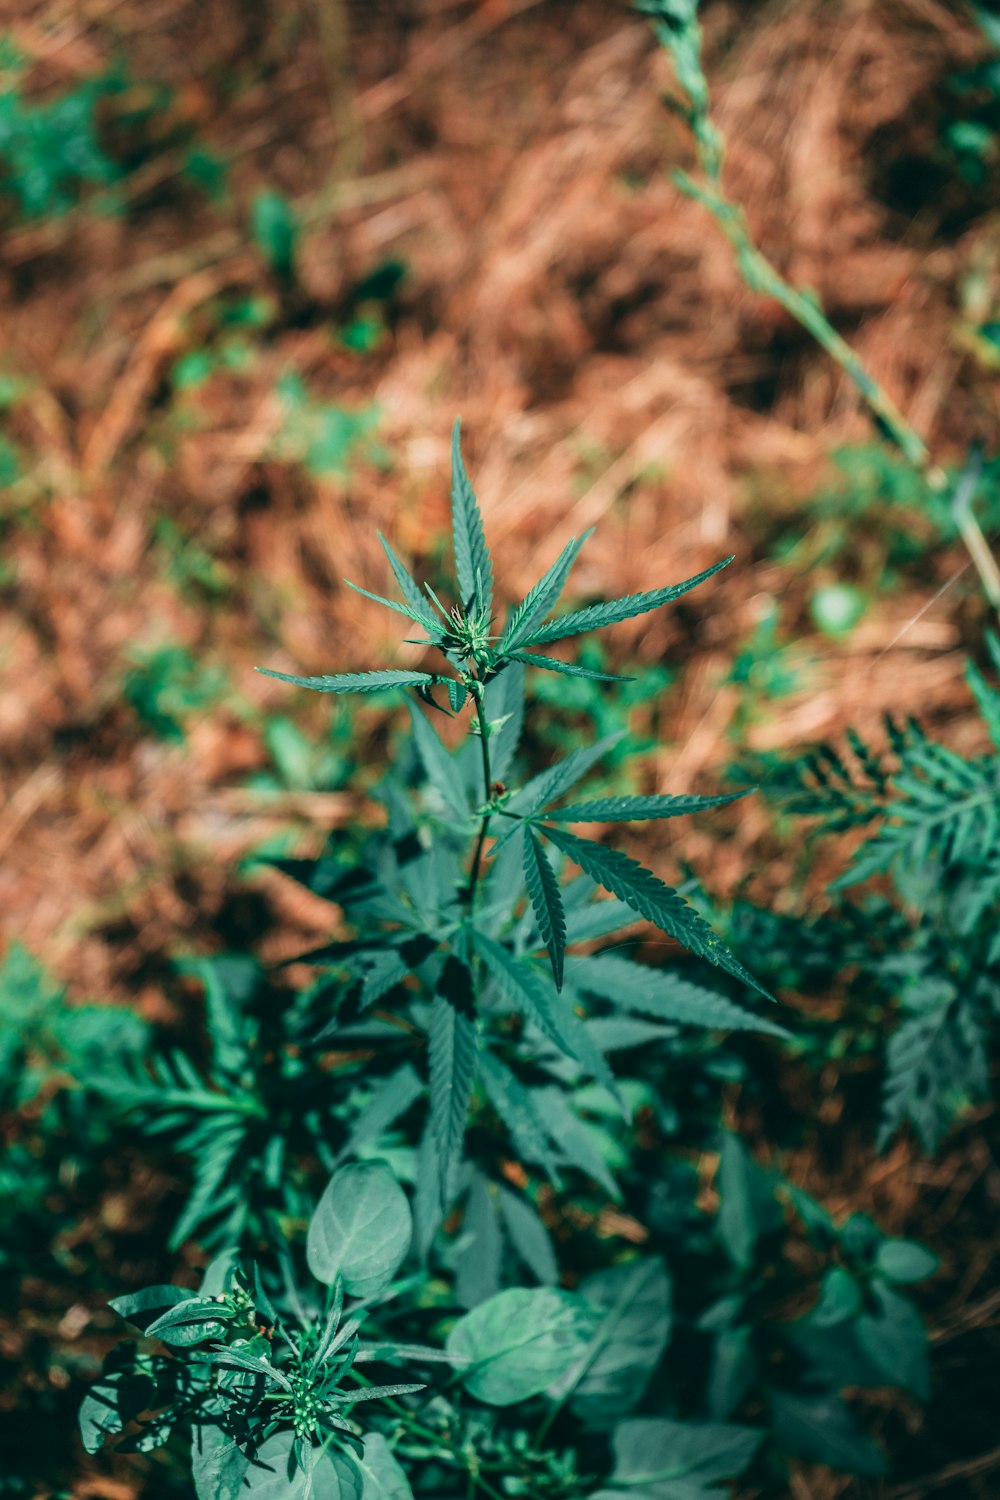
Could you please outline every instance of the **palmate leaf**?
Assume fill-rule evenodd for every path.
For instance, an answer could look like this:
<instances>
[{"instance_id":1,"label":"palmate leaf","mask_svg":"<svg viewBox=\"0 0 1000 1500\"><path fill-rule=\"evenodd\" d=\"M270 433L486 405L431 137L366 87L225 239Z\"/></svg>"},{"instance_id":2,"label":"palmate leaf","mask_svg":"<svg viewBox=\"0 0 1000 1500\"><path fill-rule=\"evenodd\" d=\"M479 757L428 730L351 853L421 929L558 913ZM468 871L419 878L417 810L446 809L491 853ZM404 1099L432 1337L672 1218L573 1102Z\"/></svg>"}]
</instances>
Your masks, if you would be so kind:
<instances>
[{"instance_id":1,"label":"palmate leaf","mask_svg":"<svg viewBox=\"0 0 1000 1500\"><path fill-rule=\"evenodd\" d=\"M592 527L580 539L572 538L554 563L510 615L498 647L501 654L509 656L529 634L536 621L540 619L558 599L570 571L581 548L592 533Z\"/></svg>"},{"instance_id":2,"label":"palmate leaf","mask_svg":"<svg viewBox=\"0 0 1000 1500\"><path fill-rule=\"evenodd\" d=\"M615 600L602 602L571 613L541 626L520 642L521 646L532 646L578 634L625 620L652 611L677 598L706 580L733 561L731 556L677 585L626 596Z\"/></svg>"},{"instance_id":3,"label":"palmate leaf","mask_svg":"<svg viewBox=\"0 0 1000 1500\"><path fill-rule=\"evenodd\" d=\"M453 431L452 448L452 509L454 550L458 581L462 603L467 607L474 603L479 614L488 616L492 607L493 580L492 565L486 544L481 513L464 465L460 444L460 422L456 421Z\"/></svg>"},{"instance_id":4,"label":"palmate leaf","mask_svg":"<svg viewBox=\"0 0 1000 1500\"><path fill-rule=\"evenodd\" d=\"M395 553L386 538L379 531L377 534L401 591L414 618L427 627L432 634L440 634L440 622L419 587L415 580Z\"/></svg>"},{"instance_id":5,"label":"palmate leaf","mask_svg":"<svg viewBox=\"0 0 1000 1500\"><path fill-rule=\"evenodd\" d=\"M353 583L349 579L344 579L345 584L353 591L367 598L432 630L436 636L441 637L440 622L435 621L432 626L424 616L418 614L408 606L384 597Z\"/></svg>"},{"instance_id":6,"label":"palmate leaf","mask_svg":"<svg viewBox=\"0 0 1000 1500\"><path fill-rule=\"evenodd\" d=\"M503 992L558 1049L576 1061L618 1101L625 1114L625 1108L613 1073L596 1041L575 1011L568 996L555 989L549 979L528 962L477 930L473 939L491 974Z\"/></svg>"},{"instance_id":7,"label":"palmate leaf","mask_svg":"<svg viewBox=\"0 0 1000 1500\"><path fill-rule=\"evenodd\" d=\"M547 947L556 988L562 989L566 940L566 920L558 880L540 841L532 829L528 827L524 842L523 863L527 891L543 942Z\"/></svg>"},{"instance_id":8,"label":"palmate leaf","mask_svg":"<svg viewBox=\"0 0 1000 1500\"><path fill-rule=\"evenodd\" d=\"M532 666L576 678L601 681L630 682L634 679L617 674L600 672L536 653L525 651L508 652L508 658L527 666Z\"/></svg>"},{"instance_id":9,"label":"palmate leaf","mask_svg":"<svg viewBox=\"0 0 1000 1500\"><path fill-rule=\"evenodd\" d=\"M711 807L724 805L747 795L747 790L735 793L711 796L674 795L625 796L601 798L569 805L556 810L545 810L545 820L571 823L588 822L622 822L666 819L689 814Z\"/></svg>"},{"instance_id":10,"label":"palmate leaf","mask_svg":"<svg viewBox=\"0 0 1000 1500\"><path fill-rule=\"evenodd\" d=\"M693 952L723 969L769 998L774 998L738 961L712 929L677 892L636 861L620 852L547 825L539 825L539 831L595 881Z\"/></svg>"},{"instance_id":11,"label":"palmate leaf","mask_svg":"<svg viewBox=\"0 0 1000 1500\"><path fill-rule=\"evenodd\" d=\"M507 805L509 811L518 813L522 817L531 817L560 797L596 765L608 750L622 739L625 731L619 731L602 738L593 745L572 753L537 775L517 791Z\"/></svg>"},{"instance_id":12,"label":"palmate leaf","mask_svg":"<svg viewBox=\"0 0 1000 1500\"><path fill-rule=\"evenodd\" d=\"M455 1175L461 1156L469 1105L477 1069L478 1037L471 1000L472 984L467 966L459 959L449 955L442 976L441 988L432 1005L429 1033L430 1105L430 1128L438 1153L442 1206L446 1209L451 1200Z\"/></svg>"},{"instance_id":13,"label":"palmate leaf","mask_svg":"<svg viewBox=\"0 0 1000 1500\"><path fill-rule=\"evenodd\" d=\"M304 677L263 668L256 668L260 673L294 685L325 693L369 692L401 687L414 687L429 689L439 682L448 680L436 674L396 669L325 676Z\"/></svg>"}]
</instances>

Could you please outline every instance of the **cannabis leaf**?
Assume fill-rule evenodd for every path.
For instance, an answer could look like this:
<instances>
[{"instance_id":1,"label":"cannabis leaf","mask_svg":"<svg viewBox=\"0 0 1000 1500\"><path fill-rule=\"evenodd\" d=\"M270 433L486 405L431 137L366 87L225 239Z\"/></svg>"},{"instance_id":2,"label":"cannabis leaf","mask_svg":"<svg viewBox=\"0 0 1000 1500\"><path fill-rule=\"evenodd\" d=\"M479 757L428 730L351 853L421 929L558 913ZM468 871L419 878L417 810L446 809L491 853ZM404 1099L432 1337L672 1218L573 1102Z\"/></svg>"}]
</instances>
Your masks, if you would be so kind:
<instances>
[{"instance_id":1,"label":"cannabis leaf","mask_svg":"<svg viewBox=\"0 0 1000 1500\"><path fill-rule=\"evenodd\" d=\"M460 445L460 422L456 421L453 431L452 448L452 507L454 552L461 600L467 610L474 605L480 617L489 617L492 608L493 578L491 561L485 538L480 510L465 468Z\"/></svg>"},{"instance_id":2,"label":"cannabis leaf","mask_svg":"<svg viewBox=\"0 0 1000 1500\"><path fill-rule=\"evenodd\" d=\"M737 960L710 927L673 888L667 886L647 869L621 852L543 824L538 830L595 881L693 952L720 967L769 998L774 998Z\"/></svg>"},{"instance_id":3,"label":"cannabis leaf","mask_svg":"<svg viewBox=\"0 0 1000 1500\"><path fill-rule=\"evenodd\" d=\"M556 810L545 810L545 820L573 823L582 822L621 822L664 819L685 815L711 807L725 805L748 794L744 791L735 793L712 796L677 795L623 796L603 798L569 805Z\"/></svg>"},{"instance_id":4,"label":"cannabis leaf","mask_svg":"<svg viewBox=\"0 0 1000 1500\"><path fill-rule=\"evenodd\" d=\"M580 539L572 538L551 567L533 587L511 614L499 643L498 650L503 655L510 656L524 639L528 636L534 623L542 617L557 600L580 549L592 533L590 528Z\"/></svg>"},{"instance_id":5,"label":"cannabis leaf","mask_svg":"<svg viewBox=\"0 0 1000 1500\"><path fill-rule=\"evenodd\" d=\"M524 646L532 646L599 628L649 612L677 598L705 581L735 559L731 556L677 585L630 595L614 600L598 603L549 622L531 633L519 643Z\"/></svg>"},{"instance_id":6,"label":"cannabis leaf","mask_svg":"<svg viewBox=\"0 0 1000 1500\"><path fill-rule=\"evenodd\" d=\"M323 676L304 677L257 667L259 672L290 684L329 693L368 692L400 687L414 687L428 689L445 679L435 674L395 669Z\"/></svg>"},{"instance_id":7,"label":"cannabis leaf","mask_svg":"<svg viewBox=\"0 0 1000 1500\"><path fill-rule=\"evenodd\" d=\"M562 988L566 939L566 921L558 881L543 847L533 830L528 827L524 843L523 858L526 887L542 939L547 947L557 990Z\"/></svg>"},{"instance_id":8,"label":"cannabis leaf","mask_svg":"<svg viewBox=\"0 0 1000 1500\"><path fill-rule=\"evenodd\" d=\"M471 976L465 962L450 954L444 967L438 993L432 1003L429 1036L429 1053L431 1104L430 1120L433 1137L439 1153L442 1206L446 1208L452 1196L453 1180L461 1155L467 1116L477 1068L478 1037L474 1016Z\"/></svg>"}]
</instances>

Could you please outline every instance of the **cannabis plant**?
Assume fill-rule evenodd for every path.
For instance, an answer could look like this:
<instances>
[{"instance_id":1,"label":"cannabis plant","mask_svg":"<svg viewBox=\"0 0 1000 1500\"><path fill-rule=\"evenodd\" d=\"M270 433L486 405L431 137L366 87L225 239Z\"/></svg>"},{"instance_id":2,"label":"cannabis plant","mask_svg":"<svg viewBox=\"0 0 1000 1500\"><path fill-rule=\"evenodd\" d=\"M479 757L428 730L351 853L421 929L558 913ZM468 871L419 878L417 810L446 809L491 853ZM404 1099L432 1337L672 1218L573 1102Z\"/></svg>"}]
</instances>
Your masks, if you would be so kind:
<instances>
[{"instance_id":1,"label":"cannabis plant","mask_svg":"<svg viewBox=\"0 0 1000 1500\"><path fill-rule=\"evenodd\" d=\"M455 428L452 503L456 579L447 602L416 581L383 538L400 601L358 590L419 628L414 643L439 655L432 668L390 667L318 677L269 674L320 693L406 692L411 734L377 791L385 826L335 834L317 859L274 858L274 867L332 905L330 940L300 958L317 976L299 992L242 954L201 963L208 1049L157 1051L91 1081L145 1131L192 1158L194 1187L173 1235L221 1249L197 1288L155 1286L111 1304L144 1338L114 1350L81 1415L88 1449L112 1437L127 1451L147 1452L188 1428L198 1500L236 1500L236 1496L476 1497L707 1499L765 1450L773 1467L783 1450L877 1473L883 1461L842 1400L843 1387L900 1382L873 1348L887 1331L914 1355L906 1388L926 1391L922 1324L895 1284L930 1274L934 1258L833 1220L719 1127L719 1084L746 1077L748 1061L718 1033L788 1035L749 1002L766 992L681 891L599 836L608 825L674 817L723 805L744 794L573 794L622 738L619 731L526 773L518 761L528 672L610 683L615 674L550 654L551 644L664 606L718 571L723 562L680 584L555 612L583 539L572 541L501 625L495 622L492 563ZM773 1274L801 1220L821 1239L810 1276ZM628 950L643 919L678 945L673 966L654 969ZM705 1389L681 1388L668 1370L674 1337L698 1344ZM718 1209L706 1209L694 1160L716 1163ZM817 1303L820 1330L787 1324L787 1300ZM454 749L432 719L466 722ZM835 1430L825 1451L815 1424ZM390 1367L373 1385L366 1366ZM768 1428L743 1425L764 1410Z\"/></svg>"}]
</instances>

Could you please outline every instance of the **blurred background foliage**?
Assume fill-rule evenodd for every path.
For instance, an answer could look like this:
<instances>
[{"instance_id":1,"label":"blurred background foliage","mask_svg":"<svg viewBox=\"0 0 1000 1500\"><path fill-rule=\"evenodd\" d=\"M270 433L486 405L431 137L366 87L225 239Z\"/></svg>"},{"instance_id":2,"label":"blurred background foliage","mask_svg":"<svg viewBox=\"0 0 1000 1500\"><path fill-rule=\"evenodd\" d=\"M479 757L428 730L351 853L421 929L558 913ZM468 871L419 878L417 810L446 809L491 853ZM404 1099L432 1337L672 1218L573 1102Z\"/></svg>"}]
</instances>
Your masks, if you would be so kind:
<instances>
[{"instance_id":1,"label":"blurred background foliage","mask_svg":"<svg viewBox=\"0 0 1000 1500\"><path fill-rule=\"evenodd\" d=\"M930 1117L901 1108L877 1156L880 1068L905 980L967 986L996 961L980 911L962 964L932 936L969 909L954 870L934 893L874 883L863 918L829 890L856 848L862 803L818 792L810 745L880 747L920 758L921 740L885 737L883 714L921 729L970 762L987 751L988 716L965 676L969 660L989 675L988 610L948 507L873 429L852 387L779 308L746 290L712 222L664 174L691 157L684 127L659 102L672 77L641 16L603 0L377 0L234 6L219 0L17 5L5 12L0 39L0 792L0 1112L1 1436L28 1418L45 1434L48 1474L0 1477L0 1495L134 1496L136 1472L81 1461L69 1414L107 1344L106 1294L170 1276L166 1239L190 1193L190 1164L122 1123L84 1084L92 1058L128 1069L201 1033L202 991L177 961L237 950L271 964L329 937L329 909L261 864L264 853L318 854L327 832L369 820L385 749L406 739L406 716L382 703L348 707L288 695L252 667L318 672L387 662L395 634L342 580L384 587L375 525L430 578L445 548L448 432L460 412L487 525L512 597L574 532L602 523L578 573L579 597L636 591L737 555L705 594L584 648L584 665L637 675L622 693L595 682L540 684L527 756L628 725L643 755L609 763L603 790L718 790L727 769L770 790L704 824L644 834L644 862L676 863L754 970L779 989L794 1042L714 1065L725 1117L805 1194L842 1226L870 1214L888 1235L924 1241L942 1258L942 1274L917 1296L930 1322L934 1392L926 1414L883 1391L868 1410L897 1465L891 1482L794 1462L788 1481L795 1498L994 1494L1000 1454L987 1450L1000 1306L994 1234L1000 1175L985 1053ZM728 141L727 184L766 251L795 284L809 286L953 475L977 443L986 453L973 504L987 538L1000 535L997 374L1000 355L1000 20L991 8L930 0L707 0L702 19L716 118ZM776 1226L763 1221L749 1246L730 1248L712 1337L739 1354L733 1298L758 1299L755 1344L787 1360L760 1254ZM824 818L824 838L804 840L802 814Z\"/></svg>"}]
</instances>

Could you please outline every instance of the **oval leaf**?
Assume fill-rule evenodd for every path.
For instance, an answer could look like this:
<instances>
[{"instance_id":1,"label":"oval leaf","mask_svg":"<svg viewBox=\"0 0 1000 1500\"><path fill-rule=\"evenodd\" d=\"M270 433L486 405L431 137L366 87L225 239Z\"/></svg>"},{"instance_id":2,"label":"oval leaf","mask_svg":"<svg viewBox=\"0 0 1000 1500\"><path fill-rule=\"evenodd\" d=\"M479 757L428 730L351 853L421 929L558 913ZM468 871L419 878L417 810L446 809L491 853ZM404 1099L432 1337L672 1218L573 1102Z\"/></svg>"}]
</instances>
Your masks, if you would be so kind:
<instances>
[{"instance_id":1,"label":"oval leaf","mask_svg":"<svg viewBox=\"0 0 1000 1500\"><path fill-rule=\"evenodd\" d=\"M311 1222L307 1238L307 1260L310 1270L319 1280L331 1285L339 1273L349 1294L365 1297L373 1296L390 1282L407 1255L412 1237L412 1216L408 1200L388 1167L382 1163L364 1163L347 1166L335 1173L321 1198Z\"/></svg>"}]
</instances>

